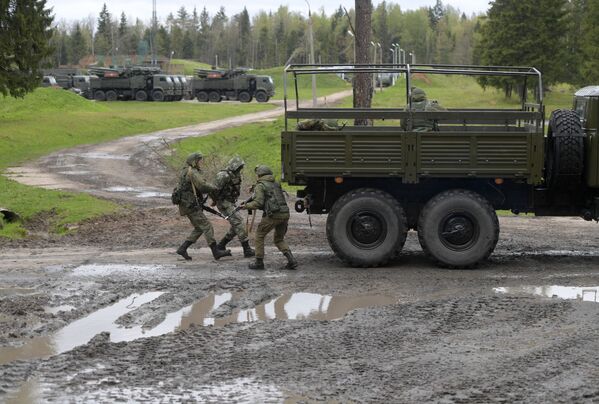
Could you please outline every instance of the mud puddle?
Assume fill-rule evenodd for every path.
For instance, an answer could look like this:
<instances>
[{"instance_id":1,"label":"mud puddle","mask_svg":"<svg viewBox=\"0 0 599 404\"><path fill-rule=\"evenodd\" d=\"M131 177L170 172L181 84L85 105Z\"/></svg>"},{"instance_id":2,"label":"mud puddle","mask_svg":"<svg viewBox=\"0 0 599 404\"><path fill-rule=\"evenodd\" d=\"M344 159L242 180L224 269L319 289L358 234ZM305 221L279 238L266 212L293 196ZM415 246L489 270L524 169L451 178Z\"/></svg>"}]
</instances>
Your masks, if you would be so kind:
<instances>
[{"instance_id":1,"label":"mud puddle","mask_svg":"<svg viewBox=\"0 0 599 404\"><path fill-rule=\"evenodd\" d=\"M505 287L494 288L495 293L518 294L530 294L538 296L571 300L589 301L594 302L599 302L599 286L585 287L576 287L566 286L553 285L549 286L527 286Z\"/></svg>"},{"instance_id":2,"label":"mud puddle","mask_svg":"<svg viewBox=\"0 0 599 404\"><path fill-rule=\"evenodd\" d=\"M75 307L71 305L61 305L59 306L50 306L44 307L44 311L47 313L52 314L56 314L60 312L66 312L70 311L75 310Z\"/></svg>"},{"instance_id":3,"label":"mud puddle","mask_svg":"<svg viewBox=\"0 0 599 404\"><path fill-rule=\"evenodd\" d=\"M30 288L20 288L4 287L0 287L0 298L21 295L25 295L32 294L36 293L36 289Z\"/></svg>"},{"instance_id":4,"label":"mud puddle","mask_svg":"<svg viewBox=\"0 0 599 404\"><path fill-rule=\"evenodd\" d=\"M81 276L105 276L117 273L133 275L140 275L167 269L167 266L157 265L139 265L117 264L89 264L79 266L73 269L74 275Z\"/></svg>"},{"instance_id":5,"label":"mud puddle","mask_svg":"<svg viewBox=\"0 0 599 404\"><path fill-rule=\"evenodd\" d=\"M21 360L43 358L62 353L89 342L95 336L103 332L112 332L118 329L114 323L120 317L159 297L164 292L150 292L141 294L134 294L112 305L97 311L64 327L53 335L34 338L27 341L24 345L17 347L0 347L0 364Z\"/></svg>"},{"instance_id":6,"label":"mud puddle","mask_svg":"<svg viewBox=\"0 0 599 404\"><path fill-rule=\"evenodd\" d=\"M211 317L211 313L234 298L232 293L211 294L190 305L168 314L161 323L150 329L144 329L141 325L125 328L116 324L118 318L161 296L164 292L149 292L142 294L134 294L112 305L97 311L68 325L51 336L38 337L28 341L22 346L0 348L0 364L21 360L44 358L65 352L87 343L94 337L103 332L110 332L110 342L132 341L141 338L154 337L195 326L224 326L229 324L273 320L333 320L341 318L354 309L394 304L398 299L384 295L354 296L334 296L309 293L296 293L283 295L252 308L234 311L231 315L219 318ZM51 310L69 310L73 306L58 306Z\"/></svg>"},{"instance_id":7,"label":"mud puddle","mask_svg":"<svg viewBox=\"0 0 599 404\"><path fill-rule=\"evenodd\" d=\"M135 193L137 198L165 198L170 197L170 194L162 192L155 190L141 188L137 188L124 186L117 186L113 187L105 188L104 191L119 193Z\"/></svg>"}]
</instances>

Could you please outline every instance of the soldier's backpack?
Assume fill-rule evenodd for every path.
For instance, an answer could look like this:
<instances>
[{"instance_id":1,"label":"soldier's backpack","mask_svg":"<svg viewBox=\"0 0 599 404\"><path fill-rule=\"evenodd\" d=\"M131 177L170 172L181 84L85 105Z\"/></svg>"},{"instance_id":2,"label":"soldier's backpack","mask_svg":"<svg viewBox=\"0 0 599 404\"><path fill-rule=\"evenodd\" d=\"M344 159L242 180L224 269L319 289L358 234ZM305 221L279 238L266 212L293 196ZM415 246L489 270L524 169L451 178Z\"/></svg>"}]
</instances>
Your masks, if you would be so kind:
<instances>
[{"instance_id":1,"label":"soldier's backpack","mask_svg":"<svg viewBox=\"0 0 599 404\"><path fill-rule=\"evenodd\" d=\"M182 200L182 195L181 189L179 185L177 185L173 190L171 197L171 202L175 205L180 205Z\"/></svg>"},{"instance_id":2,"label":"soldier's backpack","mask_svg":"<svg viewBox=\"0 0 599 404\"><path fill-rule=\"evenodd\" d=\"M261 181L262 185L264 186L265 192L264 211L267 216L271 216L276 213L288 213L289 209L285 198L284 193L279 183L275 182L265 181Z\"/></svg>"}]
</instances>

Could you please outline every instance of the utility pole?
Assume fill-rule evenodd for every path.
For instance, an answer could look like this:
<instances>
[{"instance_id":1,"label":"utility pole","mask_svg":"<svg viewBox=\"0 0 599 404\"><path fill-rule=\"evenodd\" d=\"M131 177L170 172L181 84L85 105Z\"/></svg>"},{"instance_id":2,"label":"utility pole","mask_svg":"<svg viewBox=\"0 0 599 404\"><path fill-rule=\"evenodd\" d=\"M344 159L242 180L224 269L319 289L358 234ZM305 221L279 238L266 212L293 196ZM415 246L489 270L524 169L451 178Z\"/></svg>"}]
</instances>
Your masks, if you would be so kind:
<instances>
[{"instance_id":1,"label":"utility pole","mask_svg":"<svg viewBox=\"0 0 599 404\"><path fill-rule=\"evenodd\" d=\"M152 18L151 27L150 40L151 54L152 52L151 61L151 65L157 65L156 47L155 38L157 27L157 17L156 4L156 0L152 0Z\"/></svg>"},{"instance_id":2,"label":"utility pole","mask_svg":"<svg viewBox=\"0 0 599 404\"><path fill-rule=\"evenodd\" d=\"M305 0L308 6L309 11L308 14L309 42L310 52L310 64L313 65L315 64L314 46L313 39L313 28L312 24L310 4L309 4L308 0ZM314 108L317 104L316 89L316 75L312 73L312 102Z\"/></svg>"}]
</instances>

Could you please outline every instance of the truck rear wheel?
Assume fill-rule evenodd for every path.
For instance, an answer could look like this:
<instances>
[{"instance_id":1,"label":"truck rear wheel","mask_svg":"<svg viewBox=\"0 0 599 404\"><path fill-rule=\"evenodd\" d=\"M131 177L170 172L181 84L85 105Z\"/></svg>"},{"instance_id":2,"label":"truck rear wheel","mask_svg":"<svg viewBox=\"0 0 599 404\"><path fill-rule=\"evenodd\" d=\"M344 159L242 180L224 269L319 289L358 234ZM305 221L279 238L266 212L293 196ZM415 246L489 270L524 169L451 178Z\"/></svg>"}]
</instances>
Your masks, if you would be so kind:
<instances>
[{"instance_id":1,"label":"truck rear wheel","mask_svg":"<svg viewBox=\"0 0 599 404\"><path fill-rule=\"evenodd\" d=\"M218 92L214 91L210 92L208 97L210 102L221 102L221 96Z\"/></svg>"},{"instance_id":2,"label":"truck rear wheel","mask_svg":"<svg viewBox=\"0 0 599 404\"><path fill-rule=\"evenodd\" d=\"M429 200L422 210L418 222L418 236L421 245L426 254L430 256L443 266L454 268L471 268L489 257L497 244L499 233L499 224L495 211L488 201L480 195L468 190L457 189L443 192Z\"/></svg>"},{"instance_id":3,"label":"truck rear wheel","mask_svg":"<svg viewBox=\"0 0 599 404\"><path fill-rule=\"evenodd\" d=\"M267 102L269 99L268 95L263 91L258 91L257 93L256 91L255 97L257 102Z\"/></svg>"},{"instance_id":4,"label":"truck rear wheel","mask_svg":"<svg viewBox=\"0 0 599 404\"><path fill-rule=\"evenodd\" d=\"M199 102L209 102L208 93L204 91L199 91L198 93L197 91L196 98L197 98Z\"/></svg>"},{"instance_id":5,"label":"truck rear wheel","mask_svg":"<svg viewBox=\"0 0 599 404\"><path fill-rule=\"evenodd\" d=\"M94 99L97 101L106 101L106 96L105 92L101 90L97 90L94 94Z\"/></svg>"},{"instance_id":6,"label":"truck rear wheel","mask_svg":"<svg viewBox=\"0 0 599 404\"><path fill-rule=\"evenodd\" d=\"M148 96L146 91L142 90L140 90L136 92L135 97L136 101L147 101Z\"/></svg>"},{"instance_id":7,"label":"truck rear wheel","mask_svg":"<svg viewBox=\"0 0 599 404\"><path fill-rule=\"evenodd\" d=\"M116 101L118 97L117 93L115 91L111 90L109 90L108 92L107 90L105 97L106 95L106 101Z\"/></svg>"},{"instance_id":8,"label":"truck rear wheel","mask_svg":"<svg viewBox=\"0 0 599 404\"><path fill-rule=\"evenodd\" d=\"M376 189L362 188L351 191L339 198L333 206L327 220L326 228L328 241L335 254L350 266L361 267L374 267L386 264L389 260L397 255L403 247L407 234L407 221L404 211L397 200L387 193Z\"/></svg>"},{"instance_id":9,"label":"truck rear wheel","mask_svg":"<svg viewBox=\"0 0 599 404\"><path fill-rule=\"evenodd\" d=\"M159 90L154 90L152 93L152 97L153 101L157 101L160 102L164 101L165 97L163 92Z\"/></svg>"},{"instance_id":10,"label":"truck rear wheel","mask_svg":"<svg viewBox=\"0 0 599 404\"><path fill-rule=\"evenodd\" d=\"M243 91L239 93L238 98L240 102L246 103L251 102L252 98L250 94L248 92L244 91Z\"/></svg>"},{"instance_id":11,"label":"truck rear wheel","mask_svg":"<svg viewBox=\"0 0 599 404\"><path fill-rule=\"evenodd\" d=\"M549 123L547 151L546 161L547 161L546 171L547 183L553 188L567 188L571 189L581 184L584 171L584 139L585 135L579 118L575 111L558 109L552 112Z\"/></svg>"}]
</instances>

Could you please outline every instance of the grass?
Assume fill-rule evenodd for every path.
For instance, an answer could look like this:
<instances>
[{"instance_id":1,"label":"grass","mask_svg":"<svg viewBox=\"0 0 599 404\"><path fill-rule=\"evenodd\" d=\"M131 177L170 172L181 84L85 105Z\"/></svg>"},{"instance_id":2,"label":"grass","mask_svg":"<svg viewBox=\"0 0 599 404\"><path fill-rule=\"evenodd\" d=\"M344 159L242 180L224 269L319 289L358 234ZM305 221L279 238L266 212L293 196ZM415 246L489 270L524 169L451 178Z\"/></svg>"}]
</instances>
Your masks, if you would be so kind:
<instances>
[{"instance_id":1,"label":"grass","mask_svg":"<svg viewBox=\"0 0 599 404\"><path fill-rule=\"evenodd\" d=\"M0 170L50 153L54 151L78 145L104 142L124 136L210 121L235 115L266 110L273 107L266 104L247 104L151 103L133 102L95 103L67 91L47 88L41 88L21 99L0 98ZM25 186L9 180L0 176L0 205L18 213L27 221L41 214L50 214L56 232L63 232L70 224L118 209L117 205L82 194L47 190ZM10 225L0 230L0 236L11 237L23 237L23 227Z\"/></svg>"},{"instance_id":2,"label":"grass","mask_svg":"<svg viewBox=\"0 0 599 404\"><path fill-rule=\"evenodd\" d=\"M209 69L212 67L208 64L194 61L190 60L180 59L172 59L171 63L174 65L179 65L183 67L183 75L194 75L194 70L199 68L204 69Z\"/></svg>"},{"instance_id":3,"label":"grass","mask_svg":"<svg viewBox=\"0 0 599 404\"><path fill-rule=\"evenodd\" d=\"M351 85L334 75L317 75L316 85L317 89L316 93L318 97L329 95L341 91L351 89ZM251 73L271 76L275 84L275 96L272 98L281 100L284 96L283 75L283 67L275 67L277 68L255 70ZM301 75L297 81L300 100L311 99L312 93L312 81L310 75ZM295 99L295 92L293 80L293 75L287 75L288 85L288 99Z\"/></svg>"}]
</instances>

